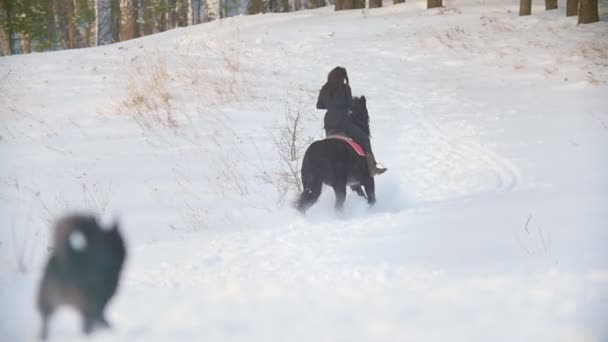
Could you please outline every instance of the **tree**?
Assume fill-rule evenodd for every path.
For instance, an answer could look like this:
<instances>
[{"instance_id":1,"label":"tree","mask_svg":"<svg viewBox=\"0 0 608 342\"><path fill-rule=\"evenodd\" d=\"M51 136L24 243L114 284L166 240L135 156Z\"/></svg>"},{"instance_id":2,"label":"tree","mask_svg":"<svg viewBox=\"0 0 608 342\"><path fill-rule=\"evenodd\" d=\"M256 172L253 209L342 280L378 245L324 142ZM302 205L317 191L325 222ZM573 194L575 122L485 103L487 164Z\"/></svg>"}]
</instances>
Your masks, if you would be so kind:
<instances>
[{"instance_id":1,"label":"tree","mask_svg":"<svg viewBox=\"0 0 608 342\"><path fill-rule=\"evenodd\" d=\"M393 0L393 4L405 3L405 0Z\"/></svg>"},{"instance_id":2,"label":"tree","mask_svg":"<svg viewBox=\"0 0 608 342\"><path fill-rule=\"evenodd\" d=\"M579 9L578 24L586 24L598 22L599 20L598 0L579 0Z\"/></svg>"},{"instance_id":3,"label":"tree","mask_svg":"<svg viewBox=\"0 0 608 342\"><path fill-rule=\"evenodd\" d=\"M531 15L531 8L532 0L520 0L520 6L519 15L522 16Z\"/></svg>"},{"instance_id":4,"label":"tree","mask_svg":"<svg viewBox=\"0 0 608 342\"><path fill-rule=\"evenodd\" d=\"M369 8L375 8L382 7L382 0L369 0Z\"/></svg>"},{"instance_id":5,"label":"tree","mask_svg":"<svg viewBox=\"0 0 608 342\"><path fill-rule=\"evenodd\" d=\"M201 0L190 0L189 2L188 17L188 24L191 25L195 25L201 23L201 15L202 7Z\"/></svg>"},{"instance_id":6,"label":"tree","mask_svg":"<svg viewBox=\"0 0 608 342\"><path fill-rule=\"evenodd\" d=\"M313 9L321 7L328 5L327 4L325 0L309 0L310 8Z\"/></svg>"},{"instance_id":7,"label":"tree","mask_svg":"<svg viewBox=\"0 0 608 342\"><path fill-rule=\"evenodd\" d=\"M75 6L74 16L72 20L75 24L80 40L76 42L78 47L86 47L93 46L93 34L95 23L95 17L94 0L75 0L74 4Z\"/></svg>"},{"instance_id":8,"label":"tree","mask_svg":"<svg viewBox=\"0 0 608 342\"><path fill-rule=\"evenodd\" d=\"M343 10L358 9L365 8L365 0L335 0L335 11Z\"/></svg>"},{"instance_id":9,"label":"tree","mask_svg":"<svg viewBox=\"0 0 608 342\"><path fill-rule=\"evenodd\" d=\"M566 15L569 16L574 16L578 15L578 12L579 0L568 0L567 3Z\"/></svg>"},{"instance_id":10,"label":"tree","mask_svg":"<svg viewBox=\"0 0 608 342\"><path fill-rule=\"evenodd\" d=\"M73 0L66 0L67 19L68 41L68 48L76 48L76 27L74 21L75 12L75 8Z\"/></svg>"},{"instance_id":11,"label":"tree","mask_svg":"<svg viewBox=\"0 0 608 342\"><path fill-rule=\"evenodd\" d=\"M427 9L439 7L442 7L442 0L427 0Z\"/></svg>"},{"instance_id":12,"label":"tree","mask_svg":"<svg viewBox=\"0 0 608 342\"><path fill-rule=\"evenodd\" d=\"M11 5L8 1L0 0L0 46L2 54L5 56L11 55L13 53L12 44L12 33L11 26L9 23L9 19L11 16Z\"/></svg>"},{"instance_id":13,"label":"tree","mask_svg":"<svg viewBox=\"0 0 608 342\"><path fill-rule=\"evenodd\" d=\"M120 0L120 41L132 39L137 37L137 15L136 0Z\"/></svg>"},{"instance_id":14,"label":"tree","mask_svg":"<svg viewBox=\"0 0 608 342\"><path fill-rule=\"evenodd\" d=\"M2 26L1 30L3 50L8 54L19 53L29 53L32 49L41 50L46 46L45 42L47 35L47 5L45 1L41 0L0 0L2 11L0 26Z\"/></svg>"},{"instance_id":15,"label":"tree","mask_svg":"<svg viewBox=\"0 0 608 342\"><path fill-rule=\"evenodd\" d=\"M95 25L96 35L96 40L95 44L96 46L109 44L112 43L112 31L111 33L112 25L111 0L95 0L95 8L96 20Z\"/></svg>"},{"instance_id":16,"label":"tree","mask_svg":"<svg viewBox=\"0 0 608 342\"><path fill-rule=\"evenodd\" d=\"M558 9L558 1L556 0L545 0L545 4L546 10Z\"/></svg>"},{"instance_id":17,"label":"tree","mask_svg":"<svg viewBox=\"0 0 608 342\"><path fill-rule=\"evenodd\" d=\"M264 10L264 1L262 0L249 0L247 8L247 13L250 14L255 14L262 13Z\"/></svg>"},{"instance_id":18,"label":"tree","mask_svg":"<svg viewBox=\"0 0 608 342\"><path fill-rule=\"evenodd\" d=\"M177 6L177 0L167 0L168 5L167 10L169 22L168 27L168 29L171 29L177 27L178 18L178 14L176 10Z\"/></svg>"},{"instance_id":19,"label":"tree","mask_svg":"<svg viewBox=\"0 0 608 342\"><path fill-rule=\"evenodd\" d=\"M206 10L207 16L204 21L210 21L215 20L221 18L220 13L219 11L220 7L221 0L206 0L205 3ZM269 7L273 0L269 0Z\"/></svg>"},{"instance_id":20,"label":"tree","mask_svg":"<svg viewBox=\"0 0 608 342\"><path fill-rule=\"evenodd\" d=\"M111 6L111 27L110 31L112 35L112 42L117 42L121 41L120 33L121 29L121 13L120 2L121 0L110 0Z\"/></svg>"},{"instance_id":21,"label":"tree","mask_svg":"<svg viewBox=\"0 0 608 342\"><path fill-rule=\"evenodd\" d=\"M188 20L189 4L190 0L178 0L177 3L177 8L175 9L177 13L177 26L180 27L184 27L190 25L190 23Z\"/></svg>"}]
</instances>

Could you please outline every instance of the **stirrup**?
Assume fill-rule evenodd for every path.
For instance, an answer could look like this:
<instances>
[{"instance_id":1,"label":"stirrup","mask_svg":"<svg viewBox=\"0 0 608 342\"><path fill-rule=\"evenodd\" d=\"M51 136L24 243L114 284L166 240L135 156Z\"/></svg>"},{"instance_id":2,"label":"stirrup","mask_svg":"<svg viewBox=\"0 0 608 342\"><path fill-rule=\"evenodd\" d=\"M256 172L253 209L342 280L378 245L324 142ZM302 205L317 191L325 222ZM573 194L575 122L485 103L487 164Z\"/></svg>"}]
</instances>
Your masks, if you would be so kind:
<instances>
[{"instance_id":1,"label":"stirrup","mask_svg":"<svg viewBox=\"0 0 608 342\"><path fill-rule=\"evenodd\" d=\"M374 168L374 172L376 175L380 175L386 172L387 170L387 168L381 163L376 163L375 167Z\"/></svg>"}]
</instances>

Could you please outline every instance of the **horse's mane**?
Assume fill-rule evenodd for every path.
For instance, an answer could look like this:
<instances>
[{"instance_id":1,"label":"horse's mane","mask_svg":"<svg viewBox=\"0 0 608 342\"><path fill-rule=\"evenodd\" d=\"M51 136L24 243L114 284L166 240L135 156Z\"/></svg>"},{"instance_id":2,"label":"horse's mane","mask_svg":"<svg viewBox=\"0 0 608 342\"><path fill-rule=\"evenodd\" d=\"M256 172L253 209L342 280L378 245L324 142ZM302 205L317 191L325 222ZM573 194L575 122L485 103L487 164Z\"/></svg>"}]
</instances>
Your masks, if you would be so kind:
<instances>
[{"instance_id":1,"label":"horse's mane","mask_svg":"<svg viewBox=\"0 0 608 342\"><path fill-rule=\"evenodd\" d=\"M371 136L369 124L369 117L366 105L366 99L364 95L360 97L353 97L353 107L352 112L350 116L351 121L365 133L369 137Z\"/></svg>"}]
</instances>

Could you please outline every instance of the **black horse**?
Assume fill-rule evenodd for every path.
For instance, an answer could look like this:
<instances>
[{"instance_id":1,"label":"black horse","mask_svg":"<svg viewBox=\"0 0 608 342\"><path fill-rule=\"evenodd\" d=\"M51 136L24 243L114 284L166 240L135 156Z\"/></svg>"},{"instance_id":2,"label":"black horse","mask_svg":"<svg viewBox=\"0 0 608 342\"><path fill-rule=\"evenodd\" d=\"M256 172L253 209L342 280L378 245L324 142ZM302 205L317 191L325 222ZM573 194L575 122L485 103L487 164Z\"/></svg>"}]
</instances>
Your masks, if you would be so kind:
<instances>
[{"instance_id":1,"label":"black horse","mask_svg":"<svg viewBox=\"0 0 608 342\"><path fill-rule=\"evenodd\" d=\"M369 204L373 205L376 201L374 179L370 174L365 157L361 156L344 140L331 138L313 142L308 148L304 156L301 172L303 191L296 203L296 208L304 214L319 198L324 183L333 188L336 196L335 206L336 210L341 210L344 204L347 186L349 186L361 196L366 198ZM369 136L370 134L368 112L366 106L366 98L362 97L353 97L353 108L350 118L351 122L356 125ZM365 192L361 189L361 185L365 188Z\"/></svg>"}]
</instances>

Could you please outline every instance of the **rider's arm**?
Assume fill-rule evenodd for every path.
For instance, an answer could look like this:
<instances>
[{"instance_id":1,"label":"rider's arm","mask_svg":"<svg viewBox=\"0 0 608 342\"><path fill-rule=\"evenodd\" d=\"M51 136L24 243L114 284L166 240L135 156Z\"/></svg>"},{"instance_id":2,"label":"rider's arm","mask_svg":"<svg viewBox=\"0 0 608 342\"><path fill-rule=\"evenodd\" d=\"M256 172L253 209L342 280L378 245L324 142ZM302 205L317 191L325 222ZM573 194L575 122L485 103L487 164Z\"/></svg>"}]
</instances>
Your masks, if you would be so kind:
<instances>
[{"instance_id":1,"label":"rider's arm","mask_svg":"<svg viewBox=\"0 0 608 342\"><path fill-rule=\"evenodd\" d=\"M349 85L347 84L345 85L346 91L346 105L348 110L351 111L353 107L353 103L351 90Z\"/></svg>"},{"instance_id":2,"label":"rider's arm","mask_svg":"<svg viewBox=\"0 0 608 342\"><path fill-rule=\"evenodd\" d=\"M327 109L327 105L326 105L324 100L325 96L324 97L325 91L325 87L324 85L320 92L318 97L317 106L316 104L317 109Z\"/></svg>"}]
</instances>

